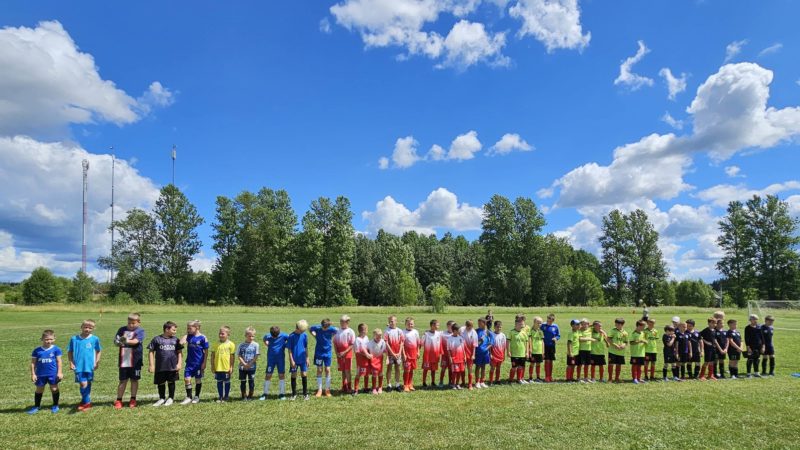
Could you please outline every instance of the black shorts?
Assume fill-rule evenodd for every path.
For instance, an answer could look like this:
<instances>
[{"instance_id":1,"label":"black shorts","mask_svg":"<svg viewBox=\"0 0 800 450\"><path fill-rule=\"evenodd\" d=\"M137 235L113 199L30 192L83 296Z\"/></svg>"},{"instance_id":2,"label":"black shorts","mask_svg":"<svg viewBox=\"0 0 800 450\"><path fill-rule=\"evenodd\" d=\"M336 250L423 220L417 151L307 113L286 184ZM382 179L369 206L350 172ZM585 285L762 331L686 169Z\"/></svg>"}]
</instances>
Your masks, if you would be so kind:
<instances>
[{"instance_id":1,"label":"black shorts","mask_svg":"<svg viewBox=\"0 0 800 450\"><path fill-rule=\"evenodd\" d=\"M716 360L716 353L714 352L707 352L705 353L704 354L704 363L714 363Z\"/></svg>"},{"instance_id":2,"label":"black shorts","mask_svg":"<svg viewBox=\"0 0 800 450\"><path fill-rule=\"evenodd\" d=\"M530 362L533 363L542 363L543 361L543 355L541 354L532 354L529 359Z\"/></svg>"},{"instance_id":3,"label":"black shorts","mask_svg":"<svg viewBox=\"0 0 800 450\"><path fill-rule=\"evenodd\" d=\"M612 365L623 365L625 364L625 360L624 355L617 355L609 353L609 364Z\"/></svg>"},{"instance_id":4,"label":"black shorts","mask_svg":"<svg viewBox=\"0 0 800 450\"><path fill-rule=\"evenodd\" d=\"M646 353L645 356L645 361L648 362L656 362L657 360L657 353Z\"/></svg>"},{"instance_id":5,"label":"black shorts","mask_svg":"<svg viewBox=\"0 0 800 450\"><path fill-rule=\"evenodd\" d=\"M726 353L717 351L716 354L716 359L720 361L724 361L726 358Z\"/></svg>"},{"instance_id":6,"label":"black shorts","mask_svg":"<svg viewBox=\"0 0 800 450\"><path fill-rule=\"evenodd\" d=\"M166 371L156 372L154 375L154 384L158 385L163 384L169 382L175 382L179 380L179 373L176 369L176 371Z\"/></svg>"},{"instance_id":7,"label":"black shorts","mask_svg":"<svg viewBox=\"0 0 800 450\"><path fill-rule=\"evenodd\" d=\"M630 360L630 364L633 365L644 365L645 361L645 357L631 357Z\"/></svg>"},{"instance_id":8,"label":"black shorts","mask_svg":"<svg viewBox=\"0 0 800 450\"><path fill-rule=\"evenodd\" d=\"M578 364L581 365L587 365L591 364L591 351L585 350L581 350L580 352L579 350L578 360Z\"/></svg>"},{"instance_id":9,"label":"black shorts","mask_svg":"<svg viewBox=\"0 0 800 450\"><path fill-rule=\"evenodd\" d=\"M764 351L763 356L774 356L775 354L774 346L766 346Z\"/></svg>"},{"instance_id":10,"label":"black shorts","mask_svg":"<svg viewBox=\"0 0 800 450\"><path fill-rule=\"evenodd\" d=\"M589 356L591 356L591 364L594 365L605 366L606 364L606 359L605 355L601 355L593 354Z\"/></svg>"},{"instance_id":11,"label":"black shorts","mask_svg":"<svg viewBox=\"0 0 800 450\"><path fill-rule=\"evenodd\" d=\"M665 364L673 364L677 362L677 360L676 356L674 352L665 352L663 355Z\"/></svg>"},{"instance_id":12,"label":"black shorts","mask_svg":"<svg viewBox=\"0 0 800 450\"><path fill-rule=\"evenodd\" d=\"M701 361L700 355L699 352L697 353L693 353L690 359L689 358L689 362L694 363L700 363Z\"/></svg>"},{"instance_id":13,"label":"black shorts","mask_svg":"<svg viewBox=\"0 0 800 450\"><path fill-rule=\"evenodd\" d=\"M140 380L141 376L141 368L125 367L126 368L119 367L119 381L123 381L128 380L136 381Z\"/></svg>"},{"instance_id":14,"label":"black shorts","mask_svg":"<svg viewBox=\"0 0 800 450\"><path fill-rule=\"evenodd\" d=\"M682 363L688 363L690 362L690 358L688 353L682 353L678 355L679 357L679 362Z\"/></svg>"},{"instance_id":15,"label":"black shorts","mask_svg":"<svg viewBox=\"0 0 800 450\"><path fill-rule=\"evenodd\" d=\"M512 367L524 367L526 362L526 358L524 357L511 357L511 363Z\"/></svg>"},{"instance_id":16,"label":"black shorts","mask_svg":"<svg viewBox=\"0 0 800 450\"><path fill-rule=\"evenodd\" d=\"M760 357L761 356L760 351L753 350L749 355L748 353L748 359L753 360L758 360Z\"/></svg>"},{"instance_id":17,"label":"black shorts","mask_svg":"<svg viewBox=\"0 0 800 450\"><path fill-rule=\"evenodd\" d=\"M578 357L576 356L567 356L566 359L566 363L568 366L572 366L577 365L578 361Z\"/></svg>"},{"instance_id":18,"label":"black shorts","mask_svg":"<svg viewBox=\"0 0 800 450\"><path fill-rule=\"evenodd\" d=\"M556 347L554 346L549 346L545 345L544 348L544 359L547 360L554 361L556 358Z\"/></svg>"},{"instance_id":19,"label":"black shorts","mask_svg":"<svg viewBox=\"0 0 800 450\"><path fill-rule=\"evenodd\" d=\"M736 361L740 360L741 356L741 353L739 352L734 351L732 352L728 352L727 356L730 361Z\"/></svg>"},{"instance_id":20,"label":"black shorts","mask_svg":"<svg viewBox=\"0 0 800 450\"><path fill-rule=\"evenodd\" d=\"M239 380L247 380L252 379L255 377L256 369L248 369L250 370L239 369Z\"/></svg>"}]
</instances>

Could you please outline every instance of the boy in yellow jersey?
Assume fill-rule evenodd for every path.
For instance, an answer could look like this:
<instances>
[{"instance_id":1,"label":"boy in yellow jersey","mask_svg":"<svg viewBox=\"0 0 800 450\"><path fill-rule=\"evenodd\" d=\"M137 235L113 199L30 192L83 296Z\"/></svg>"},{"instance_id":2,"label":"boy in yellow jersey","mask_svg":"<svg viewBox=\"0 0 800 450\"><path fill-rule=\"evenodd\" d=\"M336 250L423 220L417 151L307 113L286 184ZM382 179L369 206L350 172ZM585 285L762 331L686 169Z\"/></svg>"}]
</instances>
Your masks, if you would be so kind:
<instances>
[{"instance_id":1,"label":"boy in yellow jersey","mask_svg":"<svg viewBox=\"0 0 800 450\"><path fill-rule=\"evenodd\" d=\"M643 382L642 374L642 370L645 360L645 347L648 342L644 333L645 321L640 320L636 322L635 331L630 334L629 344L631 357L630 362L632 366L631 370L633 382L635 384L639 384Z\"/></svg>"},{"instance_id":2,"label":"boy in yellow jersey","mask_svg":"<svg viewBox=\"0 0 800 450\"><path fill-rule=\"evenodd\" d=\"M541 328L543 321L541 317L536 316L534 319L534 325L529 333L530 356L529 377L528 381L540 383L545 381L541 377L541 365L543 361L544 345L544 334ZM536 378L533 379L534 368L536 373Z\"/></svg>"},{"instance_id":3,"label":"boy in yellow jersey","mask_svg":"<svg viewBox=\"0 0 800 450\"><path fill-rule=\"evenodd\" d=\"M621 366L625 364L625 354L628 343L628 333L623 329L625 321L622 317L615 319L615 328L609 331L608 336L609 350L609 366L608 381L611 382L612 380L616 383L620 383L620 376Z\"/></svg>"},{"instance_id":4,"label":"boy in yellow jersey","mask_svg":"<svg viewBox=\"0 0 800 450\"><path fill-rule=\"evenodd\" d=\"M591 357L592 331L589 326L590 322L587 318L583 318L581 321L579 330L581 334L578 339L579 341L578 366L576 376L577 379L584 383L588 383L589 381L588 373L591 362ZM583 368L583 376L581 379L581 368Z\"/></svg>"},{"instance_id":5,"label":"boy in yellow jersey","mask_svg":"<svg viewBox=\"0 0 800 450\"><path fill-rule=\"evenodd\" d=\"M210 358L212 362L212 368L217 384L218 396L217 403L228 401L230 389L230 380L236 355L236 346L233 342L229 340L230 330L229 326L222 326L219 331L219 341L214 344L212 348Z\"/></svg>"},{"instance_id":6,"label":"boy in yellow jersey","mask_svg":"<svg viewBox=\"0 0 800 450\"><path fill-rule=\"evenodd\" d=\"M508 338L509 351L512 365L509 378L509 382L514 382L515 375L519 384L529 384L524 379L524 374L525 362L528 358L530 353L529 340L528 336L524 328L524 321L518 319L515 323L515 328L509 333Z\"/></svg>"},{"instance_id":7,"label":"boy in yellow jersey","mask_svg":"<svg viewBox=\"0 0 800 450\"><path fill-rule=\"evenodd\" d=\"M646 322L647 326L644 331L645 336L647 343L645 346L645 362L643 379L651 381L655 381L655 367L657 360L657 348L659 340L659 335L658 331L655 327L655 320L649 317Z\"/></svg>"},{"instance_id":8,"label":"boy in yellow jersey","mask_svg":"<svg viewBox=\"0 0 800 450\"><path fill-rule=\"evenodd\" d=\"M571 329L567 334L567 353L566 362L567 366L566 371L566 382L576 381L574 374L578 358L579 350L579 338L582 337L582 333L579 329L580 325L580 321L576 319L572 319L570 322Z\"/></svg>"},{"instance_id":9,"label":"boy in yellow jersey","mask_svg":"<svg viewBox=\"0 0 800 450\"><path fill-rule=\"evenodd\" d=\"M606 353L608 345L608 337L606 332L602 328L601 322L596 320L592 323L591 338L591 377L590 381L594 383L597 379L595 378L596 368L599 367L599 381L601 382L605 382L604 375L604 371L606 364Z\"/></svg>"}]
</instances>

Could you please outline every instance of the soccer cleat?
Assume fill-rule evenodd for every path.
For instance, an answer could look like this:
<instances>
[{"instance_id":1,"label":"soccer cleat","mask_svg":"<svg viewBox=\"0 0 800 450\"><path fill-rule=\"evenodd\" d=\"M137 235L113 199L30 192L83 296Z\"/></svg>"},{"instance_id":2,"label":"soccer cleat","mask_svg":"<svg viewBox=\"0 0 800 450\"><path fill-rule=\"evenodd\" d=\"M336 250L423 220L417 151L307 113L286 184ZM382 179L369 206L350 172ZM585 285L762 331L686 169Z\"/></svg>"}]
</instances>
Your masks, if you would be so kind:
<instances>
[{"instance_id":1,"label":"soccer cleat","mask_svg":"<svg viewBox=\"0 0 800 450\"><path fill-rule=\"evenodd\" d=\"M304 397L304 401L308 401L310 398L308 394L307 393Z\"/></svg>"},{"instance_id":2,"label":"soccer cleat","mask_svg":"<svg viewBox=\"0 0 800 450\"><path fill-rule=\"evenodd\" d=\"M282 401L286 400L287 397L284 395L280 395L278 399L278 400Z\"/></svg>"},{"instance_id":3,"label":"soccer cleat","mask_svg":"<svg viewBox=\"0 0 800 450\"><path fill-rule=\"evenodd\" d=\"M119 410L123 408L122 402L120 400L116 400L113 405L113 406L115 410Z\"/></svg>"},{"instance_id":4,"label":"soccer cleat","mask_svg":"<svg viewBox=\"0 0 800 450\"><path fill-rule=\"evenodd\" d=\"M59 412L60 410L59 406L57 405L53 405L51 408L51 413L53 413L54 414Z\"/></svg>"},{"instance_id":5,"label":"soccer cleat","mask_svg":"<svg viewBox=\"0 0 800 450\"><path fill-rule=\"evenodd\" d=\"M164 406L171 406L174 402L175 401L171 398L169 398L164 402Z\"/></svg>"},{"instance_id":6,"label":"soccer cleat","mask_svg":"<svg viewBox=\"0 0 800 450\"><path fill-rule=\"evenodd\" d=\"M189 397L187 397L179 404L184 405L188 405L192 403L193 399Z\"/></svg>"},{"instance_id":7,"label":"soccer cleat","mask_svg":"<svg viewBox=\"0 0 800 450\"><path fill-rule=\"evenodd\" d=\"M407 393L411 391L410 390L408 386L404 386L403 388L403 392Z\"/></svg>"},{"instance_id":8,"label":"soccer cleat","mask_svg":"<svg viewBox=\"0 0 800 450\"><path fill-rule=\"evenodd\" d=\"M39 410L41 408L37 407L33 407L27 411L27 414L31 415L36 414Z\"/></svg>"},{"instance_id":9,"label":"soccer cleat","mask_svg":"<svg viewBox=\"0 0 800 450\"><path fill-rule=\"evenodd\" d=\"M129 408L133 409L134 408L137 406L137 403L136 399L131 399L129 402Z\"/></svg>"},{"instance_id":10,"label":"soccer cleat","mask_svg":"<svg viewBox=\"0 0 800 450\"><path fill-rule=\"evenodd\" d=\"M442 382L441 381L438 385L439 390L440 389L444 388L444 386Z\"/></svg>"},{"instance_id":11,"label":"soccer cleat","mask_svg":"<svg viewBox=\"0 0 800 450\"><path fill-rule=\"evenodd\" d=\"M320 398L322 397L322 390L320 389L316 391L315 397Z\"/></svg>"},{"instance_id":12,"label":"soccer cleat","mask_svg":"<svg viewBox=\"0 0 800 450\"><path fill-rule=\"evenodd\" d=\"M260 402L261 401L265 401L267 398L267 396L265 395L263 395L259 397Z\"/></svg>"},{"instance_id":13,"label":"soccer cleat","mask_svg":"<svg viewBox=\"0 0 800 450\"><path fill-rule=\"evenodd\" d=\"M733 375L729 378L732 379L737 379L739 378L735 375Z\"/></svg>"},{"instance_id":14,"label":"soccer cleat","mask_svg":"<svg viewBox=\"0 0 800 450\"><path fill-rule=\"evenodd\" d=\"M298 396L296 395L292 395L291 398L292 401L296 400Z\"/></svg>"},{"instance_id":15,"label":"soccer cleat","mask_svg":"<svg viewBox=\"0 0 800 450\"><path fill-rule=\"evenodd\" d=\"M755 378L760 378L762 377L757 371L754 375Z\"/></svg>"},{"instance_id":16,"label":"soccer cleat","mask_svg":"<svg viewBox=\"0 0 800 450\"><path fill-rule=\"evenodd\" d=\"M702 376L697 379L700 381L707 381L706 377L704 376Z\"/></svg>"},{"instance_id":17,"label":"soccer cleat","mask_svg":"<svg viewBox=\"0 0 800 450\"><path fill-rule=\"evenodd\" d=\"M91 409L93 405L90 403L86 403L78 406L78 411L82 411L81 412L90 410Z\"/></svg>"},{"instance_id":18,"label":"soccer cleat","mask_svg":"<svg viewBox=\"0 0 800 450\"><path fill-rule=\"evenodd\" d=\"M332 395L330 389L326 389L325 392L325 397L331 397Z\"/></svg>"},{"instance_id":19,"label":"soccer cleat","mask_svg":"<svg viewBox=\"0 0 800 450\"><path fill-rule=\"evenodd\" d=\"M378 394L382 394L383 393L383 389L382 388L378 388Z\"/></svg>"},{"instance_id":20,"label":"soccer cleat","mask_svg":"<svg viewBox=\"0 0 800 450\"><path fill-rule=\"evenodd\" d=\"M633 379L633 384L637 384L636 385L640 384L640 383L637 379Z\"/></svg>"},{"instance_id":21,"label":"soccer cleat","mask_svg":"<svg viewBox=\"0 0 800 450\"><path fill-rule=\"evenodd\" d=\"M413 392L414 390L415 392L415 389L413 385L409 385L409 390Z\"/></svg>"},{"instance_id":22,"label":"soccer cleat","mask_svg":"<svg viewBox=\"0 0 800 450\"><path fill-rule=\"evenodd\" d=\"M166 400L160 398L159 400L155 402L152 406L155 407L159 407L165 404Z\"/></svg>"},{"instance_id":23,"label":"soccer cleat","mask_svg":"<svg viewBox=\"0 0 800 450\"><path fill-rule=\"evenodd\" d=\"M192 398L192 404L198 404L200 401L200 397L198 396L196 396Z\"/></svg>"},{"instance_id":24,"label":"soccer cleat","mask_svg":"<svg viewBox=\"0 0 800 450\"><path fill-rule=\"evenodd\" d=\"M372 389L371 393L374 395L377 395L378 394L377 389Z\"/></svg>"}]
</instances>

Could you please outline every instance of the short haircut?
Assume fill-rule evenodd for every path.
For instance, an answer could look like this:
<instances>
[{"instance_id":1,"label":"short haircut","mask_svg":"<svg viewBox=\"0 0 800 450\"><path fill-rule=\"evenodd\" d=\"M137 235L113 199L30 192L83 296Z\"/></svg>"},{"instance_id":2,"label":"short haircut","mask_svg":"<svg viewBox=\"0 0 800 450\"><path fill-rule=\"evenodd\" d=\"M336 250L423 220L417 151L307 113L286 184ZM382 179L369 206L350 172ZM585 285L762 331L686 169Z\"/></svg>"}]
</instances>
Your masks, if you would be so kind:
<instances>
[{"instance_id":1,"label":"short haircut","mask_svg":"<svg viewBox=\"0 0 800 450\"><path fill-rule=\"evenodd\" d=\"M723 311L719 310L713 313L713 317L716 319L723 319L725 318L725 314Z\"/></svg>"},{"instance_id":2,"label":"short haircut","mask_svg":"<svg viewBox=\"0 0 800 450\"><path fill-rule=\"evenodd\" d=\"M465 326L468 327L473 327L474 324L473 321L468 319L467 321L466 319Z\"/></svg>"},{"instance_id":3,"label":"short haircut","mask_svg":"<svg viewBox=\"0 0 800 450\"><path fill-rule=\"evenodd\" d=\"M368 328L366 323L360 323L357 328L359 332L359 333L364 332L366 332Z\"/></svg>"},{"instance_id":4,"label":"short haircut","mask_svg":"<svg viewBox=\"0 0 800 450\"><path fill-rule=\"evenodd\" d=\"M536 322L541 322L539 323L543 322L543 321L542 317L539 316L535 316L533 320L534 320L534 324Z\"/></svg>"},{"instance_id":5,"label":"short haircut","mask_svg":"<svg viewBox=\"0 0 800 450\"><path fill-rule=\"evenodd\" d=\"M637 320L635 324L637 326L635 327L645 326L646 322L643 320Z\"/></svg>"},{"instance_id":6,"label":"short haircut","mask_svg":"<svg viewBox=\"0 0 800 450\"><path fill-rule=\"evenodd\" d=\"M675 330L674 326L670 325L666 325L664 328L664 331L675 331Z\"/></svg>"},{"instance_id":7,"label":"short haircut","mask_svg":"<svg viewBox=\"0 0 800 450\"><path fill-rule=\"evenodd\" d=\"M248 326L245 330L245 335L255 335L256 333L256 329L252 326Z\"/></svg>"},{"instance_id":8,"label":"short haircut","mask_svg":"<svg viewBox=\"0 0 800 450\"><path fill-rule=\"evenodd\" d=\"M436 319L432 319L430 322L431 327L432 326L439 323L440 322Z\"/></svg>"},{"instance_id":9,"label":"short haircut","mask_svg":"<svg viewBox=\"0 0 800 450\"><path fill-rule=\"evenodd\" d=\"M409 316L405 318L404 323L406 323L406 324L410 322L415 320L414 317L410 316Z\"/></svg>"},{"instance_id":10,"label":"short haircut","mask_svg":"<svg viewBox=\"0 0 800 450\"><path fill-rule=\"evenodd\" d=\"M330 327L331 323L330 319L328 318L326 318L321 321L321 325L323 328L327 328Z\"/></svg>"},{"instance_id":11,"label":"short haircut","mask_svg":"<svg viewBox=\"0 0 800 450\"><path fill-rule=\"evenodd\" d=\"M695 325L695 323L694 319L687 319L685 323L688 325Z\"/></svg>"},{"instance_id":12,"label":"short haircut","mask_svg":"<svg viewBox=\"0 0 800 450\"><path fill-rule=\"evenodd\" d=\"M494 324L495 328L503 326L502 325L502 321L498 320L493 322L495 323Z\"/></svg>"},{"instance_id":13,"label":"short haircut","mask_svg":"<svg viewBox=\"0 0 800 450\"><path fill-rule=\"evenodd\" d=\"M373 335L377 337L381 337L383 335L383 331L379 328L381 327L378 327L373 330Z\"/></svg>"},{"instance_id":14,"label":"short haircut","mask_svg":"<svg viewBox=\"0 0 800 450\"><path fill-rule=\"evenodd\" d=\"M548 313L547 319L550 319L555 320L556 317L554 313L550 313L549 315Z\"/></svg>"},{"instance_id":15,"label":"short haircut","mask_svg":"<svg viewBox=\"0 0 800 450\"><path fill-rule=\"evenodd\" d=\"M175 327L177 327L177 325L175 322L171 321L168 321L163 324L163 330L165 331L168 329Z\"/></svg>"},{"instance_id":16,"label":"short haircut","mask_svg":"<svg viewBox=\"0 0 800 450\"><path fill-rule=\"evenodd\" d=\"M728 326L729 325L737 323L737 320L733 319L729 319L727 322Z\"/></svg>"},{"instance_id":17,"label":"short haircut","mask_svg":"<svg viewBox=\"0 0 800 450\"><path fill-rule=\"evenodd\" d=\"M617 324L623 324L625 323L625 319L620 317L618 318L616 318L614 322Z\"/></svg>"},{"instance_id":18,"label":"short haircut","mask_svg":"<svg viewBox=\"0 0 800 450\"><path fill-rule=\"evenodd\" d=\"M308 322L304 319L302 319L296 322L296 329L303 331L306 331L308 328Z\"/></svg>"},{"instance_id":19,"label":"short haircut","mask_svg":"<svg viewBox=\"0 0 800 450\"><path fill-rule=\"evenodd\" d=\"M397 319L398 318L394 315L389 315L391 316L388 316L387 320L390 321L393 319Z\"/></svg>"},{"instance_id":20,"label":"short haircut","mask_svg":"<svg viewBox=\"0 0 800 450\"><path fill-rule=\"evenodd\" d=\"M602 325L601 321L597 320L596 320L592 323L593 327L595 325Z\"/></svg>"},{"instance_id":21,"label":"short haircut","mask_svg":"<svg viewBox=\"0 0 800 450\"><path fill-rule=\"evenodd\" d=\"M715 317L710 317L707 319L707 323L712 323L716 324L717 320Z\"/></svg>"},{"instance_id":22,"label":"short haircut","mask_svg":"<svg viewBox=\"0 0 800 450\"><path fill-rule=\"evenodd\" d=\"M340 317L340 322L344 322L349 323L351 319L349 315L345 314Z\"/></svg>"},{"instance_id":23,"label":"short haircut","mask_svg":"<svg viewBox=\"0 0 800 450\"><path fill-rule=\"evenodd\" d=\"M459 326L458 324L454 322L450 327L451 331L455 331L454 332L459 330Z\"/></svg>"},{"instance_id":24,"label":"short haircut","mask_svg":"<svg viewBox=\"0 0 800 450\"><path fill-rule=\"evenodd\" d=\"M486 324L486 319L484 318L478 318L478 323L481 324L481 323Z\"/></svg>"},{"instance_id":25,"label":"short haircut","mask_svg":"<svg viewBox=\"0 0 800 450\"><path fill-rule=\"evenodd\" d=\"M649 318L645 321L648 323L650 323L655 324L655 320L651 318Z\"/></svg>"},{"instance_id":26,"label":"short haircut","mask_svg":"<svg viewBox=\"0 0 800 450\"><path fill-rule=\"evenodd\" d=\"M448 330L452 324L456 322L453 320L448 320L446 326L447 324Z\"/></svg>"},{"instance_id":27,"label":"short haircut","mask_svg":"<svg viewBox=\"0 0 800 450\"><path fill-rule=\"evenodd\" d=\"M749 320L757 320L759 319L758 315L754 314L750 314L749 316Z\"/></svg>"},{"instance_id":28,"label":"short haircut","mask_svg":"<svg viewBox=\"0 0 800 450\"><path fill-rule=\"evenodd\" d=\"M774 321L774 317L772 315L768 315L764 317L764 320L767 321Z\"/></svg>"},{"instance_id":29,"label":"short haircut","mask_svg":"<svg viewBox=\"0 0 800 450\"><path fill-rule=\"evenodd\" d=\"M220 327L220 331L224 331L228 334L230 334L231 330L230 326L224 325Z\"/></svg>"},{"instance_id":30,"label":"short haircut","mask_svg":"<svg viewBox=\"0 0 800 450\"><path fill-rule=\"evenodd\" d=\"M85 319L84 321L83 319L81 326L90 325L93 327L97 326L96 325L95 321L91 319Z\"/></svg>"},{"instance_id":31,"label":"short haircut","mask_svg":"<svg viewBox=\"0 0 800 450\"><path fill-rule=\"evenodd\" d=\"M47 330L44 330L41 337L43 339L47 337L55 337L55 333L54 331L50 329L45 329Z\"/></svg>"},{"instance_id":32,"label":"short haircut","mask_svg":"<svg viewBox=\"0 0 800 450\"><path fill-rule=\"evenodd\" d=\"M133 320L139 322L140 320L140 314L135 312L128 314L127 320Z\"/></svg>"},{"instance_id":33,"label":"short haircut","mask_svg":"<svg viewBox=\"0 0 800 450\"><path fill-rule=\"evenodd\" d=\"M590 323L588 319L589 318L583 318L579 321L582 323L590 324L588 323Z\"/></svg>"},{"instance_id":34,"label":"short haircut","mask_svg":"<svg viewBox=\"0 0 800 450\"><path fill-rule=\"evenodd\" d=\"M272 326L270 329L270 333L273 337L277 337L279 335L280 331L280 327L278 326Z\"/></svg>"},{"instance_id":35,"label":"short haircut","mask_svg":"<svg viewBox=\"0 0 800 450\"><path fill-rule=\"evenodd\" d=\"M192 320L188 322L187 321L187 326L190 326L198 328L198 329L201 328L201 321L199 320Z\"/></svg>"}]
</instances>

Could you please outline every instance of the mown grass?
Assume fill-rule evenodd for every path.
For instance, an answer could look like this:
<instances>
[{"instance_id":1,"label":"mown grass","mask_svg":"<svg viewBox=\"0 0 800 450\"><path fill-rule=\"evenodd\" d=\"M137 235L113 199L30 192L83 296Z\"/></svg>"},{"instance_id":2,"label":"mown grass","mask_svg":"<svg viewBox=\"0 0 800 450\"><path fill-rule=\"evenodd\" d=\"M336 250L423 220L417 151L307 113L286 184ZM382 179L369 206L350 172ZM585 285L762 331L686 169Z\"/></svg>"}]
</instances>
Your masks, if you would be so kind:
<instances>
[{"instance_id":1,"label":"mown grass","mask_svg":"<svg viewBox=\"0 0 800 450\"><path fill-rule=\"evenodd\" d=\"M0 444L5 448L139 447L143 448L252 447L257 446L318 448L336 446L345 448L408 447L420 448L467 447L517 448L537 446L547 448L796 448L800 423L800 379L789 375L800 370L800 331L776 330L777 363L776 378L717 382L651 383L643 386L594 384L506 385L478 391L419 391L409 394L394 393L291 402L213 403L213 381L206 379L202 404L157 409L147 406L156 394L151 375L144 374L139 396L145 406L132 410L115 411L111 407L117 382L116 350L111 344L114 331L125 323L129 307L50 305L39 307L0 308L0 380ZM430 318L463 320L485 314L485 308L450 308L446 314L435 315L418 308L395 309L363 307L340 309L258 308L238 307L142 306L143 323L149 338L159 333L166 319L182 324L191 319L202 319L204 332L214 339L218 327L225 323L234 329L233 338L238 344L247 325L254 325L261 335L273 324L289 331L297 319L304 318L312 323L347 312L356 324L364 321L372 328L385 325L388 313L415 317L419 329L425 329ZM33 387L29 378L29 356L44 328L53 328L63 350L84 317L98 320L97 334L106 347L92 393L98 407L87 413L72 413L79 394L68 370L62 387L62 412L54 416L45 410L32 417L23 413L32 402ZM621 316L632 323L642 312L619 308L556 308L544 310L523 310L530 317L555 312L563 331L570 318L585 317L601 320L609 327L614 317ZM681 307L652 309L659 328L675 315L703 320L712 311ZM778 314L777 327L800 330L800 313ZM509 327L518 309L494 308L495 316ZM564 341L560 342L555 372L562 379L564 374ZM744 325L747 311L727 311ZM309 389L316 387L313 372L309 378ZM334 373L333 386L339 387L338 373ZM177 400L184 395L179 382ZM264 377L262 359L258 379ZM47 394L42 405L51 404ZM623 373L629 377L629 366Z\"/></svg>"}]
</instances>

